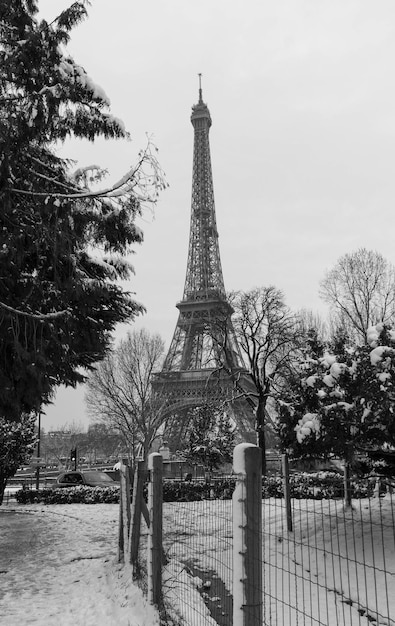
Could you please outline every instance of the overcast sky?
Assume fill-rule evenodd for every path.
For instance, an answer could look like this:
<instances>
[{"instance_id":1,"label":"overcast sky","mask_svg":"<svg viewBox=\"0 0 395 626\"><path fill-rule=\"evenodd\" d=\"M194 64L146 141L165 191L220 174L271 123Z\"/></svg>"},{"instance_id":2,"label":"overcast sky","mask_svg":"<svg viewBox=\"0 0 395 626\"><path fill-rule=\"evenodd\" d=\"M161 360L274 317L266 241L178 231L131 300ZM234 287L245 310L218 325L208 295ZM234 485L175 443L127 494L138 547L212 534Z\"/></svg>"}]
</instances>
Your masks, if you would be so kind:
<instances>
[{"instance_id":1,"label":"overcast sky","mask_svg":"<svg viewBox=\"0 0 395 626\"><path fill-rule=\"evenodd\" d=\"M209 107L213 121L210 137L219 242L225 283L227 290L273 284L283 290L287 304L293 309L306 308L325 314L326 308L319 298L319 282L340 256L363 246L378 251L395 263L394 235L395 159L395 2L391 0L235 0L111 0L92 0L88 20L74 30L68 50L110 97L112 114L122 119L133 137L131 142L99 142L87 145L80 142L65 146L62 152L86 165L94 162L110 169L112 179L124 173L146 142L146 133L150 133L159 149L159 159L171 186L162 195L154 213L147 211L141 224L146 238L133 257L136 274L129 287L149 311L137 324L162 335L168 347L177 321L176 303L183 296L189 229L192 168L193 128L190 122L191 107L198 99L198 72L202 73L203 98ZM54 405L47 408L42 426L47 430L74 421L88 426L82 390L59 391ZM50 22L69 2L62 0L39 0L41 15Z\"/></svg>"}]
</instances>

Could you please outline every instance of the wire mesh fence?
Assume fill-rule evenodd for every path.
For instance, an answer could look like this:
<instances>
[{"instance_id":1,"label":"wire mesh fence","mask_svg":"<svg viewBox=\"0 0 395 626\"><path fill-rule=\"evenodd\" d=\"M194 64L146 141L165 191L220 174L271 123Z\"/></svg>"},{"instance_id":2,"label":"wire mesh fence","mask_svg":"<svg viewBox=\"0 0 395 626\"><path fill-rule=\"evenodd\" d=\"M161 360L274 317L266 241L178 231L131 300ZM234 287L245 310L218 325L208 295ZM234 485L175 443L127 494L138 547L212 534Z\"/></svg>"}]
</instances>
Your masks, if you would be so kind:
<instances>
[{"instance_id":1,"label":"wire mesh fence","mask_svg":"<svg viewBox=\"0 0 395 626\"><path fill-rule=\"evenodd\" d=\"M395 626L395 509L393 481L375 478L345 480L338 474L322 472L315 474L294 473L289 476L284 462L283 473L261 478L261 450L249 444L240 444L242 455L236 453L233 479L203 483L163 482L161 455L153 455L148 488L148 506L144 503L143 489L134 488L134 502L130 516L125 509L125 499L121 496L120 521L131 520L130 535L120 532L123 561L133 564L135 577L146 576L148 598L161 609L164 617L170 625L207 626L366 626ZM146 552L146 565L138 565L134 542L135 523L142 515L147 523L141 526L140 557ZM135 496L140 491L140 507ZM344 497L345 490L352 498Z\"/></svg>"},{"instance_id":2,"label":"wire mesh fence","mask_svg":"<svg viewBox=\"0 0 395 626\"><path fill-rule=\"evenodd\" d=\"M392 487L388 482L388 489L378 497L353 498L351 507L345 506L343 499L291 499L293 530L289 532L284 499L268 498L263 501L263 525L262 534L263 556L263 623L277 626L285 624L358 626L368 624L395 625L395 546L394 503Z\"/></svg>"},{"instance_id":3,"label":"wire mesh fence","mask_svg":"<svg viewBox=\"0 0 395 626\"><path fill-rule=\"evenodd\" d=\"M262 582L256 572L246 577L250 605L256 604L262 612L261 622L247 614L253 612L244 599L245 624L323 626L361 626L369 624L395 626L395 511L393 484L382 479L380 489L367 488L367 481L354 480L352 506L348 507L332 479L322 474L326 497L318 487L309 490L300 489L301 497L290 497L290 510L279 488L274 497L266 486L263 490L261 536L262 553L257 555L251 569L262 567ZM237 555L246 548L234 541L233 523L251 528L251 518L238 519L231 500L210 499L205 501L165 503L163 523L166 564L164 568L164 596L179 615L181 623L200 626L216 624L239 626L238 620L233 621L233 580L246 574L237 567ZM282 482L282 475L270 480Z\"/></svg>"},{"instance_id":4,"label":"wire mesh fence","mask_svg":"<svg viewBox=\"0 0 395 626\"><path fill-rule=\"evenodd\" d=\"M222 626L231 625L233 608L232 589L233 584L232 573L232 501L223 499L186 502L172 502L164 503L163 516L163 537L165 560L163 579L163 593L166 601L186 624L206 625L215 624Z\"/></svg>"}]
</instances>

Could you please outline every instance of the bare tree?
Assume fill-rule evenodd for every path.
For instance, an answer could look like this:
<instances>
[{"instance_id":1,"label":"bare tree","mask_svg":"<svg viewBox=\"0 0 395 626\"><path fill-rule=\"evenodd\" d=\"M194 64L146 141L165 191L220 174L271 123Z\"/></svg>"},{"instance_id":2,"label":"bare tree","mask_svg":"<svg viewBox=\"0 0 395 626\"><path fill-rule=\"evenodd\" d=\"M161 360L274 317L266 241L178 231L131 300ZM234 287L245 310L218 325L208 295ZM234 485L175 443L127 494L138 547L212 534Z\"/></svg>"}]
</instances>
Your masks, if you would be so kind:
<instances>
[{"instance_id":1,"label":"bare tree","mask_svg":"<svg viewBox=\"0 0 395 626\"><path fill-rule=\"evenodd\" d=\"M131 332L100 364L88 380L86 399L89 414L97 421L102 421L121 433L134 461L140 449L145 457L164 420L162 400L152 393L152 374L160 368L164 351L164 342L158 334L151 335L146 329Z\"/></svg>"},{"instance_id":2,"label":"bare tree","mask_svg":"<svg viewBox=\"0 0 395 626\"><path fill-rule=\"evenodd\" d=\"M299 322L301 330L306 333L313 329L316 331L318 336L323 340L329 339L331 336L331 328L327 321L322 318L319 313L315 312L310 309L303 308L297 311L297 315Z\"/></svg>"},{"instance_id":3,"label":"bare tree","mask_svg":"<svg viewBox=\"0 0 395 626\"><path fill-rule=\"evenodd\" d=\"M327 272L321 283L320 296L331 306L332 326L346 328L351 338L355 339L359 343L364 343L366 339L366 332L368 327L380 322L393 323L395 319L395 268L378 252L360 248L355 252L342 256L337 262L333 269Z\"/></svg>"},{"instance_id":4,"label":"bare tree","mask_svg":"<svg viewBox=\"0 0 395 626\"><path fill-rule=\"evenodd\" d=\"M46 457L47 462L56 463L60 469L69 463L70 459L70 453L71 449L77 447L81 455L86 445L86 434L82 425L73 422L61 425L56 431L51 431L42 435L41 442L41 454Z\"/></svg>"},{"instance_id":5,"label":"bare tree","mask_svg":"<svg viewBox=\"0 0 395 626\"><path fill-rule=\"evenodd\" d=\"M98 458L111 459L116 458L120 445L121 447L122 442L120 434L112 426L102 422L91 423L86 434L86 440L87 446L86 455L90 462L97 462Z\"/></svg>"},{"instance_id":6,"label":"bare tree","mask_svg":"<svg viewBox=\"0 0 395 626\"><path fill-rule=\"evenodd\" d=\"M266 472L265 449L265 431L268 418L267 407L269 399L275 397L279 394L291 368L297 351L301 344L303 333L298 319L285 304L282 292L273 286L256 288L249 291L236 293L231 302L235 312L233 321L239 344L244 354L247 366L255 387L256 409L256 423L258 444L262 451L263 472Z\"/></svg>"}]
</instances>

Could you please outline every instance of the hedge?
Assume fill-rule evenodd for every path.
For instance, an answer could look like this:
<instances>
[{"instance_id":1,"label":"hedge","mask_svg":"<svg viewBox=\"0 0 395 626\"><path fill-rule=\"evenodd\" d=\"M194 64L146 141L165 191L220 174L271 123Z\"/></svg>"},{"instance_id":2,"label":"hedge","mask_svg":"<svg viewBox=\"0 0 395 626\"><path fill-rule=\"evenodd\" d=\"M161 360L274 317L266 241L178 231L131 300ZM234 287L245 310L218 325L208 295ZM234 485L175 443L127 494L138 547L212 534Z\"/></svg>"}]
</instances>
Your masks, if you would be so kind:
<instances>
[{"instance_id":1,"label":"hedge","mask_svg":"<svg viewBox=\"0 0 395 626\"><path fill-rule=\"evenodd\" d=\"M23 504L41 503L46 504L61 504L82 503L86 504L105 503L119 503L119 488L113 487L93 487L77 486L77 487L53 489L44 489L38 491L34 489L23 489L14 494L18 503Z\"/></svg>"},{"instance_id":2,"label":"hedge","mask_svg":"<svg viewBox=\"0 0 395 626\"><path fill-rule=\"evenodd\" d=\"M119 489L115 487L79 487L37 490L21 490L15 493L18 503L25 504L35 503L52 504L84 503L88 504L101 503L119 503ZM235 485L235 478L231 477L226 479L215 479L210 482L193 481L185 482L174 480L163 480L163 498L165 502L183 502L213 499L231 499ZM290 474L290 493L292 498L299 499L329 499L344 498L343 475L333 472L318 472L313 474L309 473ZM283 483L281 477L267 476L262 479L262 498L283 498ZM372 497L375 489L376 479L372 477L351 481L352 498L358 498ZM147 497L147 485L144 491L145 500Z\"/></svg>"},{"instance_id":3,"label":"hedge","mask_svg":"<svg viewBox=\"0 0 395 626\"><path fill-rule=\"evenodd\" d=\"M296 499L335 499L344 497L344 478L342 474L331 472L319 472L315 473L296 473L290 475L290 497ZM375 485L375 479L369 478L367 479L351 480L351 492L353 498L373 497ZM263 480L263 498L271 497L278 498L282 498L284 494L282 477L267 476Z\"/></svg>"}]
</instances>

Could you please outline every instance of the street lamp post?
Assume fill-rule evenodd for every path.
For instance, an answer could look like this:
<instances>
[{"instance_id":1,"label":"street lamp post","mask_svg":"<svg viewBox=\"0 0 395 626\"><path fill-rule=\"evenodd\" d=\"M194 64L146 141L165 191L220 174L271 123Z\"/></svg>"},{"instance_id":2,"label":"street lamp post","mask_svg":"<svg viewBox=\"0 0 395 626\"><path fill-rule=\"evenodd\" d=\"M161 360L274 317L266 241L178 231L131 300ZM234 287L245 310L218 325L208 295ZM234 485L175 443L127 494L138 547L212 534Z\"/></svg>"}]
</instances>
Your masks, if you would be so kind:
<instances>
[{"instance_id":1,"label":"street lamp post","mask_svg":"<svg viewBox=\"0 0 395 626\"><path fill-rule=\"evenodd\" d=\"M37 492L39 490L40 476L40 452L41 430L41 409L38 414L38 432L37 453L37 457L36 478L36 488Z\"/></svg>"}]
</instances>

